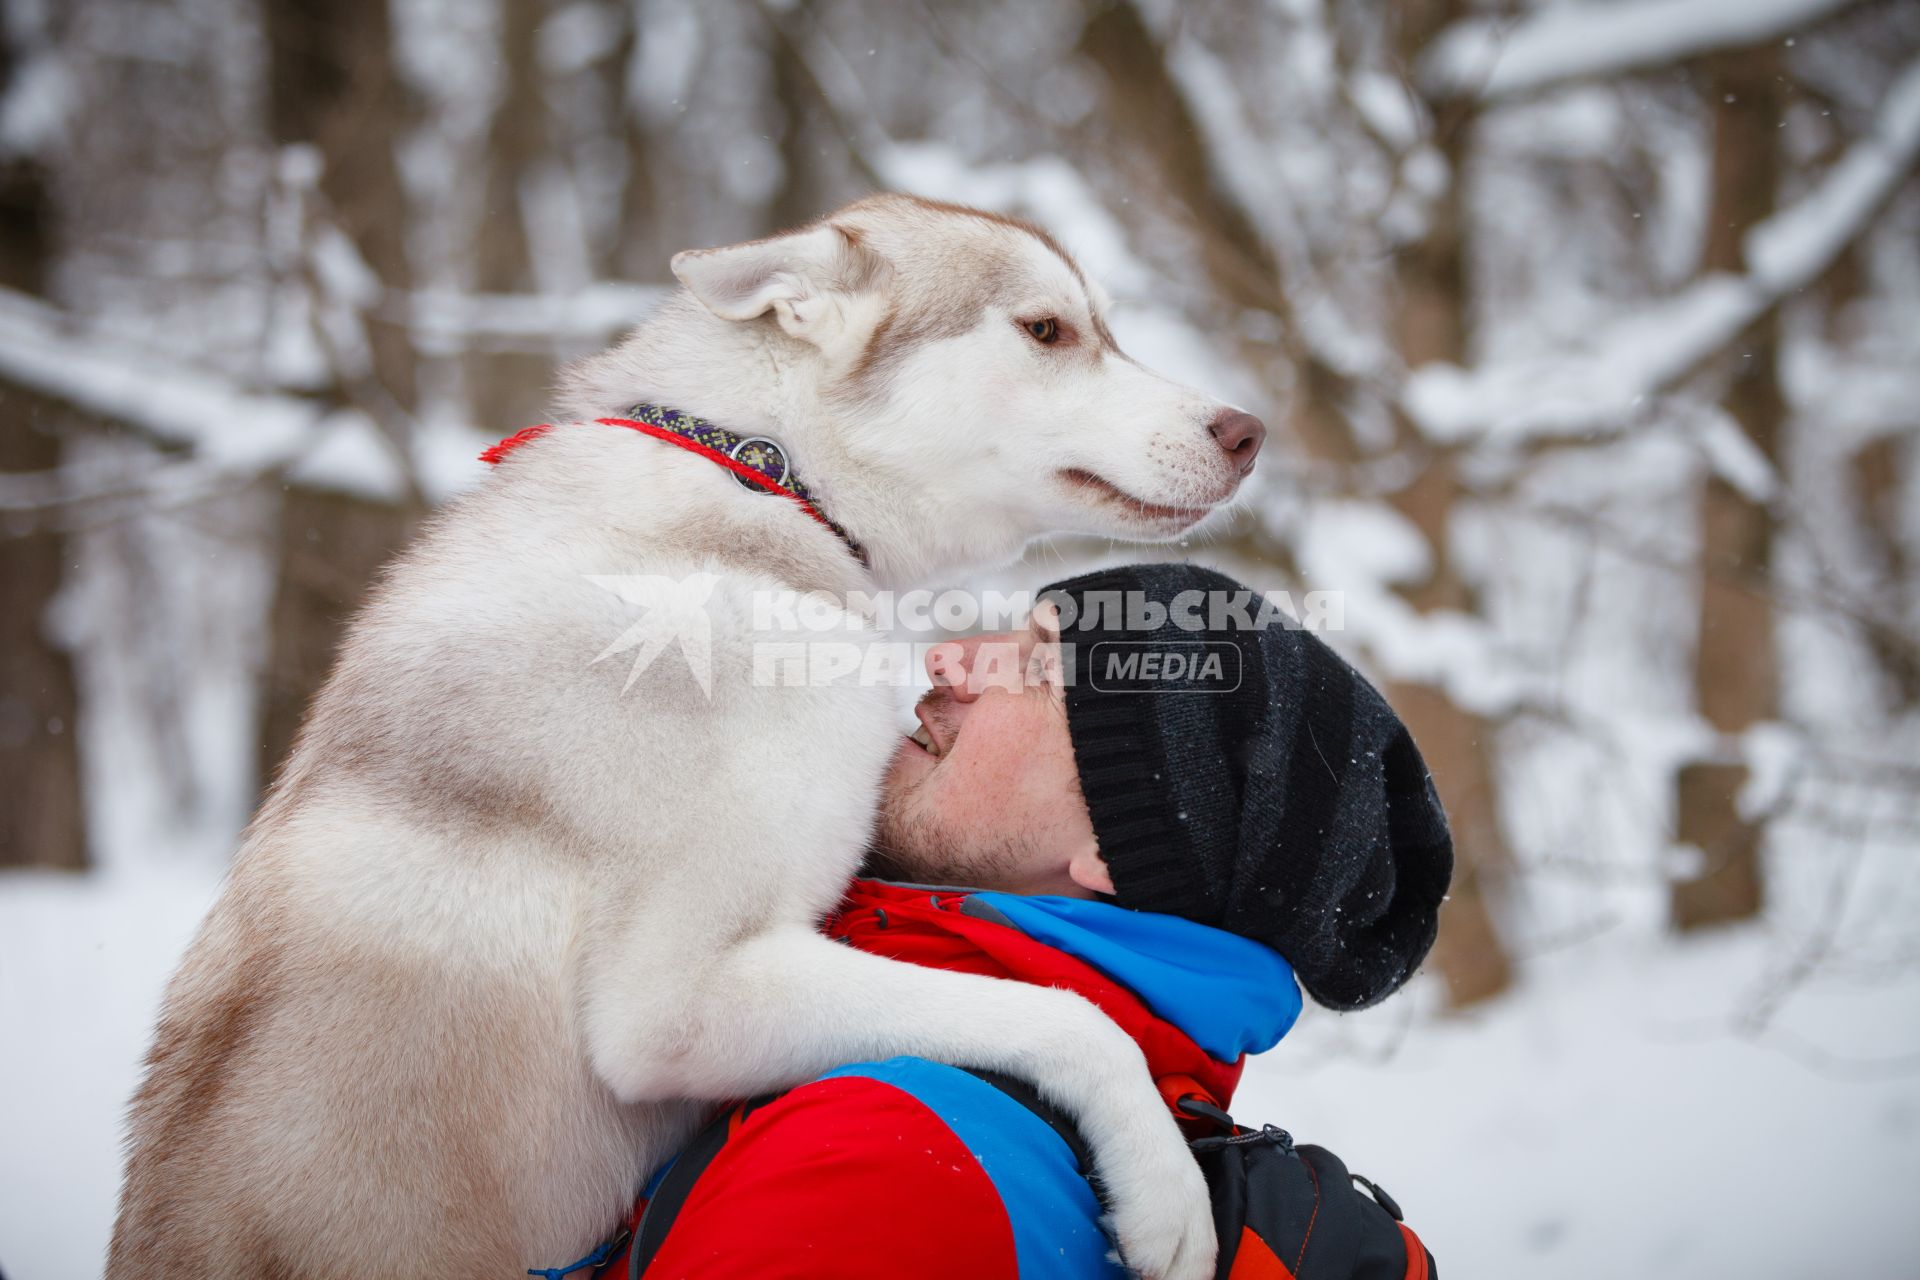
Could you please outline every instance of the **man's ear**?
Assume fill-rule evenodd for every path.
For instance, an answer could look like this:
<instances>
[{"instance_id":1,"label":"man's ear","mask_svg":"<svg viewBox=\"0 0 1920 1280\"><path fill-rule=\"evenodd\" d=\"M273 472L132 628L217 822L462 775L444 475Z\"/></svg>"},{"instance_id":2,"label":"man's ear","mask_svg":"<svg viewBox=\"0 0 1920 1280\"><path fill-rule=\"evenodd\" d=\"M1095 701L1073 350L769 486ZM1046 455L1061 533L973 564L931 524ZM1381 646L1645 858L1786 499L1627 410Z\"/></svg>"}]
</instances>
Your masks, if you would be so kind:
<instances>
[{"instance_id":1,"label":"man's ear","mask_svg":"<svg viewBox=\"0 0 1920 1280\"><path fill-rule=\"evenodd\" d=\"M1073 856L1068 865L1068 873L1071 880L1081 888L1112 897L1116 891L1107 865L1094 846L1089 845Z\"/></svg>"},{"instance_id":2,"label":"man's ear","mask_svg":"<svg viewBox=\"0 0 1920 1280\"><path fill-rule=\"evenodd\" d=\"M772 311L785 333L826 349L849 325L856 301L875 292L885 272L885 262L834 223L824 223L799 231L737 245L677 253L670 262L674 275L712 314L730 321L749 321Z\"/></svg>"}]
</instances>

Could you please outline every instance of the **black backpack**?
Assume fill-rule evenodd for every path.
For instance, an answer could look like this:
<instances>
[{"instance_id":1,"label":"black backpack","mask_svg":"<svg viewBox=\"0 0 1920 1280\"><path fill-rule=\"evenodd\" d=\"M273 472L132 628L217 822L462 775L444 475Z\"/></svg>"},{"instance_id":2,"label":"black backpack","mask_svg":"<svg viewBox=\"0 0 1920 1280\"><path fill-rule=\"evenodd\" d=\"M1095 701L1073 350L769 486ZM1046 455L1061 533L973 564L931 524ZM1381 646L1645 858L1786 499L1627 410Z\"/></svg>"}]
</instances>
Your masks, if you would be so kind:
<instances>
[{"instance_id":1,"label":"black backpack","mask_svg":"<svg viewBox=\"0 0 1920 1280\"><path fill-rule=\"evenodd\" d=\"M1270 1124L1253 1131L1238 1125L1224 1111L1190 1098L1179 1105L1187 1115L1211 1121L1219 1132L1190 1142L1210 1188L1220 1251L1215 1280L1437 1280L1437 1268L1429 1251L1405 1223L1398 1203L1373 1181L1351 1172L1335 1153L1317 1145L1296 1145L1286 1131Z\"/></svg>"},{"instance_id":2,"label":"black backpack","mask_svg":"<svg viewBox=\"0 0 1920 1280\"><path fill-rule=\"evenodd\" d=\"M1227 1113L1196 1098L1179 1104L1186 1116L1210 1124L1217 1132L1190 1142L1209 1184L1220 1248L1215 1280L1438 1280L1434 1260L1412 1230L1404 1225L1399 1205L1375 1183L1350 1172L1335 1154L1315 1145L1296 1145L1287 1132L1269 1124L1255 1131L1239 1126ZM633 1232L627 1270L628 1280L640 1280L699 1177L725 1144L741 1115L771 1100L770 1095L721 1115L693 1139L656 1188ZM1054 1129L1076 1155L1081 1172L1099 1189L1087 1146L1070 1120L1023 1082L989 1071L970 1072L1025 1106Z\"/></svg>"}]
</instances>

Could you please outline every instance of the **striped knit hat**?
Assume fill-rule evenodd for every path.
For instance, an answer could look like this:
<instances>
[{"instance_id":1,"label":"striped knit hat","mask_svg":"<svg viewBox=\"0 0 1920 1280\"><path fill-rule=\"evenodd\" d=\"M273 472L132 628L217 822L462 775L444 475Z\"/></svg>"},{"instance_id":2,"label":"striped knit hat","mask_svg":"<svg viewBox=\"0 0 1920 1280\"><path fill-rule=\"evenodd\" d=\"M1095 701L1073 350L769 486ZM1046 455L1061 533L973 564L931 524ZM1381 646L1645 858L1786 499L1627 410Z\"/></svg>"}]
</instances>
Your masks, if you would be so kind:
<instances>
[{"instance_id":1,"label":"striped knit hat","mask_svg":"<svg viewBox=\"0 0 1920 1280\"><path fill-rule=\"evenodd\" d=\"M1406 728L1375 689L1312 633L1287 627L1258 594L1217 572L1185 564L1151 564L1103 571L1057 583L1045 593L1060 606L1069 730L1092 823L1121 905L1182 916L1264 942L1287 958L1307 992L1325 1007L1350 1011L1376 1003L1404 983L1431 948L1453 863L1449 828L1424 763Z\"/></svg>"}]
</instances>

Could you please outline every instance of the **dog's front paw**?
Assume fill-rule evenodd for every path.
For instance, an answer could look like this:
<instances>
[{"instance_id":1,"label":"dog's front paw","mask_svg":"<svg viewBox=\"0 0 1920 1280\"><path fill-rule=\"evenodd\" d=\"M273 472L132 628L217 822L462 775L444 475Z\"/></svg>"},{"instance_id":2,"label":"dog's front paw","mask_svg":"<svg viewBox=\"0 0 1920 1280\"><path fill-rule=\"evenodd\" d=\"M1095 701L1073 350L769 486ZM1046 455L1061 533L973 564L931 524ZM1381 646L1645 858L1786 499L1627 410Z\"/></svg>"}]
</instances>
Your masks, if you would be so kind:
<instances>
[{"instance_id":1,"label":"dog's front paw","mask_svg":"<svg viewBox=\"0 0 1920 1280\"><path fill-rule=\"evenodd\" d=\"M1169 1119L1170 1134L1156 1134L1149 1156L1134 1159L1102 1176L1109 1204L1111 1227L1127 1268L1145 1280L1212 1280L1218 1249L1208 1189L1201 1171Z\"/></svg>"}]
</instances>

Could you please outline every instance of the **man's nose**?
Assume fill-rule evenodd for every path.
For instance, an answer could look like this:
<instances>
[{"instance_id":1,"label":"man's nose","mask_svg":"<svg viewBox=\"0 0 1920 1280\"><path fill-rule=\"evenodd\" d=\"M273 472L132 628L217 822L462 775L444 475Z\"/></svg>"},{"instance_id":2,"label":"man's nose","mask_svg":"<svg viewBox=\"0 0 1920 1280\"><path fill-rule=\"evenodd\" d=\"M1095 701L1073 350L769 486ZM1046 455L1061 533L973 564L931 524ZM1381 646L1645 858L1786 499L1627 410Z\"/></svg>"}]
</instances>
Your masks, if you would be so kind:
<instances>
[{"instance_id":1,"label":"man's nose","mask_svg":"<svg viewBox=\"0 0 1920 1280\"><path fill-rule=\"evenodd\" d=\"M991 687L1017 688L1019 673L1025 655L1018 636L1012 633L982 633L930 646L925 657L926 670L936 687L945 687L957 703L972 703Z\"/></svg>"},{"instance_id":2,"label":"man's nose","mask_svg":"<svg viewBox=\"0 0 1920 1280\"><path fill-rule=\"evenodd\" d=\"M956 701L969 702L979 696L968 688L973 649L978 645L978 636L960 640L946 641L930 646L924 660L926 670L936 689L944 687Z\"/></svg>"},{"instance_id":3,"label":"man's nose","mask_svg":"<svg viewBox=\"0 0 1920 1280\"><path fill-rule=\"evenodd\" d=\"M1264 440L1266 429L1260 419L1244 410L1224 409L1208 424L1210 432L1243 476L1251 471Z\"/></svg>"}]
</instances>

